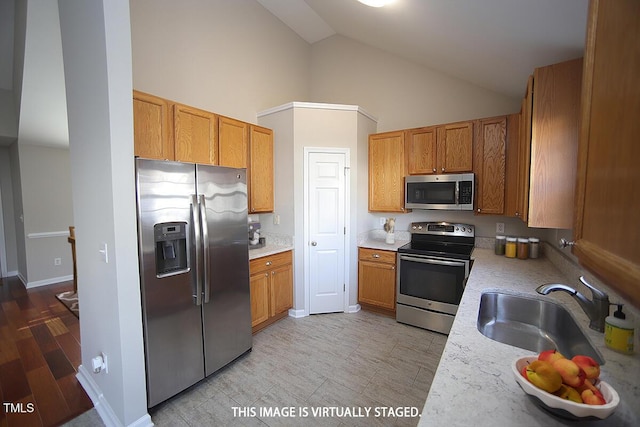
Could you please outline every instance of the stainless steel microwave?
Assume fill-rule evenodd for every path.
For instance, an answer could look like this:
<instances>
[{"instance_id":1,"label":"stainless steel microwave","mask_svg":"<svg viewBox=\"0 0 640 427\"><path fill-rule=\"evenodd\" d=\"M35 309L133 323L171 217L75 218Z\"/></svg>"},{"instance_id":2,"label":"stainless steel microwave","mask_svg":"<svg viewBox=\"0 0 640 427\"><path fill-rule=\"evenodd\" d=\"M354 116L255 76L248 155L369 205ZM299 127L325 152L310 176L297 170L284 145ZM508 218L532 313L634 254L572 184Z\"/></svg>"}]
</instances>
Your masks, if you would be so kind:
<instances>
[{"instance_id":1,"label":"stainless steel microwave","mask_svg":"<svg viewBox=\"0 0 640 427\"><path fill-rule=\"evenodd\" d=\"M474 173L466 173L463 174L423 175L405 176L405 209L411 209L463 210L473 210L474 190Z\"/></svg>"}]
</instances>

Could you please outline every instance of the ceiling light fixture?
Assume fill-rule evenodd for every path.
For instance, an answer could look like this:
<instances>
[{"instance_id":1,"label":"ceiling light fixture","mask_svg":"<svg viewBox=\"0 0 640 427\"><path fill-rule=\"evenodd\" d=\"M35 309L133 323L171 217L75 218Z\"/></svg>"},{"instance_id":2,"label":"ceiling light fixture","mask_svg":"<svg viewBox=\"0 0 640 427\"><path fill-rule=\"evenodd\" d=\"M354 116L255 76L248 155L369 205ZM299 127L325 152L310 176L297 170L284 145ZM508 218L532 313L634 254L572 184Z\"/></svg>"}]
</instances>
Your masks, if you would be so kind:
<instances>
[{"instance_id":1,"label":"ceiling light fixture","mask_svg":"<svg viewBox=\"0 0 640 427\"><path fill-rule=\"evenodd\" d=\"M374 7L379 8L377 7L382 7L393 2L395 0L358 0L359 2L368 6Z\"/></svg>"}]
</instances>

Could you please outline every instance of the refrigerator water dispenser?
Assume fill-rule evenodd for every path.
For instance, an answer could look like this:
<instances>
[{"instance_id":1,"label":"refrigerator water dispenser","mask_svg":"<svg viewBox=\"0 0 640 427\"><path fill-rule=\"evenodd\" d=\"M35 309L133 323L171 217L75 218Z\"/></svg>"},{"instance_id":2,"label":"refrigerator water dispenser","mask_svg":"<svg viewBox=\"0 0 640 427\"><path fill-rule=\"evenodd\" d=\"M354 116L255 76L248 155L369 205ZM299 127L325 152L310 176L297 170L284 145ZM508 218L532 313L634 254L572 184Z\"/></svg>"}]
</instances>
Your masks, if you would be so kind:
<instances>
[{"instance_id":1,"label":"refrigerator water dispenser","mask_svg":"<svg viewBox=\"0 0 640 427\"><path fill-rule=\"evenodd\" d=\"M167 222L154 225L154 233L156 264L156 276L159 278L182 273L189 271L187 255L186 226L186 222Z\"/></svg>"}]
</instances>

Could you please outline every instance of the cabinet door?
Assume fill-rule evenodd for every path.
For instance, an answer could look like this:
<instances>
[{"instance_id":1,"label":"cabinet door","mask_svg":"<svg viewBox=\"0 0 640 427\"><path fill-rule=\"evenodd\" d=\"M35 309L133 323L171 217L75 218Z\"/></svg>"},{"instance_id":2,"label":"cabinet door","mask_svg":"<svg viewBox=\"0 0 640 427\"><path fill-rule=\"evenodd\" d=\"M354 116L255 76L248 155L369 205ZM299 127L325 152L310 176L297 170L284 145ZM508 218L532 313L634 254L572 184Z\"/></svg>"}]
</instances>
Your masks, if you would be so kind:
<instances>
[{"instance_id":1,"label":"cabinet door","mask_svg":"<svg viewBox=\"0 0 640 427\"><path fill-rule=\"evenodd\" d=\"M583 88L576 205L576 219L574 227L575 244L572 248L580 263L621 294L633 305L640 307L640 234L638 223L638 212L640 208L640 169L637 162L640 157L640 102L638 78L640 74L640 27L637 23L640 10L638 0L591 2L586 48Z\"/></svg>"},{"instance_id":2,"label":"cabinet door","mask_svg":"<svg viewBox=\"0 0 640 427\"><path fill-rule=\"evenodd\" d=\"M520 134L521 112L507 116L507 129L505 186L505 192L504 215L512 217L519 217L518 202L518 165L520 141Z\"/></svg>"},{"instance_id":3,"label":"cabinet door","mask_svg":"<svg viewBox=\"0 0 640 427\"><path fill-rule=\"evenodd\" d=\"M170 102L162 98L137 91L133 91L134 147L134 155L146 158L164 160L174 160L174 149L170 111L171 106Z\"/></svg>"},{"instance_id":4,"label":"cabinet door","mask_svg":"<svg viewBox=\"0 0 640 427\"><path fill-rule=\"evenodd\" d=\"M376 212L405 212L404 205L404 190L405 162L404 131L369 135L369 151L368 155L369 167L369 211Z\"/></svg>"},{"instance_id":5,"label":"cabinet door","mask_svg":"<svg viewBox=\"0 0 640 427\"><path fill-rule=\"evenodd\" d=\"M270 273L259 273L251 276L250 281L251 312L252 326L253 327L269 319L269 307L270 303L269 294Z\"/></svg>"},{"instance_id":6,"label":"cabinet door","mask_svg":"<svg viewBox=\"0 0 640 427\"><path fill-rule=\"evenodd\" d=\"M273 130L253 125L250 128L250 162L248 170L249 180L249 213L260 213L273 212L274 206L274 165L273 142Z\"/></svg>"},{"instance_id":7,"label":"cabinet door","mask_svg":"<svg viewBox=\"0 0 640 427\"><path fill-rule=\"evenodd\" d=\"M249 126L247 123L237 120L222 116L218 116L218 138L219 160L219 165L236 168L247 168L248 151L248 130Z\"/></svg>"},{"instance_id":8,"label":"cabinet door","mask_svg":"<svg viewBox=\"0 0 640 427\"><path fill-rule=\"evenodd\" d=\"M175 160L179 161L206 164L217 164L216 115L206 111L183 105L175 104L174 109L175 145Z\"/></svg>"},{"instance_id":9,"label":"cabinet door","mask_svg":"<svg viewBox=\"0 0 640 427\"><path fill-rule=\"evenodd\" d=\"M534 86L531 144L531 161L529 199L529 214L528 223L529 227L568 229L572 228L573 218L577 161L578 125L582 76L582 58L535 69L534 74Z\"/></svg>"},{"instance_id":10,"label":"cabinet door","mask_svg":"<svg viewBox=\"0 0 640 427\"><path fill-rule=\"evenodd\" d=\"M476 154L476 177L477 189L476 193L477 213L484 214L502 215L504 213L505 191L506 157L506 141L507 121L506 117L491 118L477 121Z\"/></svg>"},{"instance_id":11,"label":"cabinet door","mask_svg":"<svg viewBox=\"0 0 640 427\"><path fill-rule=\"evenodd\" d=\"M436 166L437 144L437 135L435 127L425 127L427 128L414 129L408 130L406 133L408 156L408 175L419 174L433 174L437 172Z\"/></svg>"},{"instance_id":12,"label":"cabinet door","mask_svg":"<svg viewBox=\"0 0 640 427\"><path fill-rule=\"evenodd\" d=\"M528 79L525 96L522 101L521 108L521 120L519 146L517 197L517 208L516 215L526 223L528 223L529 199L530 166L531 152L531 136L532 120L533 98L533 74Z\"/></svg>"},{"instance_id":13,"label":"cabinet door","mask_svg":"<svg viewBox=\"0 0 640 427\"><path fill-rule=\"evenodd\" d=\"M289 309L293 306L293 272L292 265L290 264L274 269L271 273L271 290L270 288L271 306L270 315L273 316L283 312Z\"/></svg>"},{"instance_id":14,"label":"cabinet door","mask_svg":"<svg viewBox=\"0 0 640 427\"><path fill-rule=\"evenodd\" d=\"M365 303L388 309L395 310L395 282L396 276L395 265L385 263L366 261L359 261L358 296L359 301Z\"/></svg>"},{"instance_id":15,"label":"cabinet door","mask_svg":"<svg viewBox=\"0 0 640 427\"><path fill-rule=\"evenodd\" d=\"M438 169L438 173L450 173L473 172L473 122L463 122L444 125L438 129L438 150L437 155Z\"/></svg>"}]
</instances>

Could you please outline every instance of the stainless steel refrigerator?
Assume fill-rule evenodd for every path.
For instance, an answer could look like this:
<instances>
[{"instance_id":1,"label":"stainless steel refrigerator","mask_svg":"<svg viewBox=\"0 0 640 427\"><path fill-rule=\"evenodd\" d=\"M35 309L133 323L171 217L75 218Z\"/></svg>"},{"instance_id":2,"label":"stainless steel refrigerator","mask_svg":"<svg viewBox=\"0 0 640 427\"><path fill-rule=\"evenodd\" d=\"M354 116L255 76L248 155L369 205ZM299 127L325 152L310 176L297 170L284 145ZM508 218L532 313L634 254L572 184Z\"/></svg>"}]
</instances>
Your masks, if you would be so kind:
<instances>
[{"instance_id":1,"label":"stainless steel refrigerator","mask_svg":"<svg viewBox=\"0 0 640 427\"><path fill-rule=\"evenodd\" d=\"M136 179L139 249L148 405L152 407L203 379L251 349L252 343L247 226L247 197L246 170L222 167L138 158L136 162Z\"/></svg>"}]
</instances>

